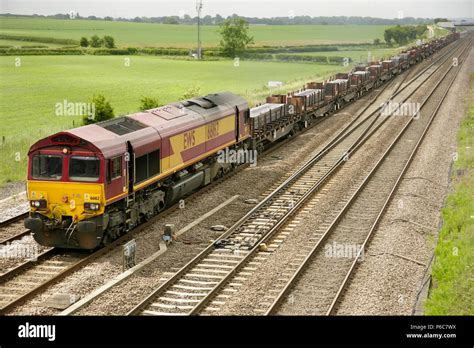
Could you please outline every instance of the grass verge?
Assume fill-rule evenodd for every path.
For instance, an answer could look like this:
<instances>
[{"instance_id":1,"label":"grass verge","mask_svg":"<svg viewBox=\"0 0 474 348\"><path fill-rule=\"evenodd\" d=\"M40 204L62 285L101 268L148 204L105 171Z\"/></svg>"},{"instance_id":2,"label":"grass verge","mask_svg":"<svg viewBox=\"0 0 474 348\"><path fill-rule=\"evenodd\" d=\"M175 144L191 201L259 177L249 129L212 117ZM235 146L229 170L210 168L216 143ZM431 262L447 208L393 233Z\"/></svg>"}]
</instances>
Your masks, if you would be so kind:
<instances>
[{"instance_id":1,"label":"grass verge","mask_svg":"<svg viewBox=\"0 0 474 348\"><path fill-rule=\"evenodd\" d=\"M474 315L474 309L474 179L474 98L471 97L469 102L470 106L467 110L467 114L461 125L458 135L457 159L454 163L452 175L453 191L448 197L442 215L444 223L439 235L439 239L435 251L435 261L433 265L432 274L433 287L425 304L425 315ZM474 96L474 74L470 76L470 95Z\"/></svg>"}]
</instances>

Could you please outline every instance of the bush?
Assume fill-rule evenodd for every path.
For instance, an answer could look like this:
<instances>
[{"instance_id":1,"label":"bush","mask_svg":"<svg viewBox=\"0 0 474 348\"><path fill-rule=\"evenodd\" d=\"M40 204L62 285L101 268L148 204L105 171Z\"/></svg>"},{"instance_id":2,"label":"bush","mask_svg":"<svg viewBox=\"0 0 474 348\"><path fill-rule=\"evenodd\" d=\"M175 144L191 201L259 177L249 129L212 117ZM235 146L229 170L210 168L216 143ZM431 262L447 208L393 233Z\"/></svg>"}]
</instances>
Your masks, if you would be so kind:
<instances>
[{"instance_id":1,"label":"bush","mask_svg":"<svg viewBox=\"0 0 474 348\"><path fill-rule=\"evenodd\" d=\"M128 50L126 49L97 49L99 50L94 50L93 53L95 55L128 55L130 54Z\"/></svg>"},{"instance_id":2,"label":"bush","mask_svg":"<svg viewBox=\"0 0 474 348\"><path fill-rule=\"evenodd\" d=\"M138 51L138 49L133 47L128 47L127 50L128 54L132 55L137 53Z\"/></svg>"},{"instance_id":3,"label":"bush","mask_svg":"<svg viewBox=\"0 0 474 348\"><path fill-rule=\"evenodd\" d=\"M90 102L94 107L95 112L93 117L89 117L88 115L83 116L83 124L86 125L95 123L107 120L114 118L114 113L109 101L107 101L103 95L98 95L91 98Z\"/></svg>"},{"instance_id":4,"label":"bush","mask_svg":"<svg viewBox=\"0 0 474 348\"><path fill-rule=\"evenodd\" d=\"M158 100L157 98L147 97L142 97L141 101L140 99L141 104L139 108L139 110L143 111L156 108L162 105Z\"/></svg>"},{"instance_id":5,"label":"bush","mask_svg":"<svg viewBox=\"0 0 474 348\"><path fill-rule=\"evenodd\" d=\"M26 55L82 55L85 53L80 49L55 49L43 48L45 49L37 48L25 48L21 49L17 48L11 48L7 49L3 48L0 48L0 56Z\"/></svg>"},{"instance_id":6,"label":"bush","mask_svg":"<svg viewBox=\"0 0 474 348\"><path fill-rule=\"evenodd\" d=\"M379 38L375 38L377 39L374 39L373 44L376 45L380 45L381 41Z\"/></svg>"},{"instance_id":7,"label":"bush","mask_svg":"<svg viewBox=\"0 0 474 348\"><path fill-rule=\"evenodd\" d=\"M111 49L111 48L115 48L114 38L106 35L106 36L103 37L102 41L105 47Z\"/></svg>"},{"instance_id":8,"label":"bush","mask_svg":"<svg viewBox=\"0 0 474 348\"><path fill-rule=\"evenodd\" d=\"M89 41L86 37L82 37L80 40L80 46L83 47L88 47L89 45Z\"/></svg>"},{"instance_id":9,"label":"bush","mask_svg":"<svg viewBox=\"0 0 474 348\"><path fill-rule=\"evenodd\" d=\"M171 48L165 49L167 48L144 48L142 49L138 49L138 52L145 54L154 55L174 55L172 56L179 55L186 55L186 57L189 53L188 49Z\"/></svg>"},{"instance_id":10,"label":"bush","mask_svg":"<svg viewBox=\"0 0 474 348\"><path fill-rule=\"evenodd\" d=\"M102 45L102 39L100 39L97 35L93 35L90 40L90 46L96 48L101 47Z\"/></svg>"}]
</instances>

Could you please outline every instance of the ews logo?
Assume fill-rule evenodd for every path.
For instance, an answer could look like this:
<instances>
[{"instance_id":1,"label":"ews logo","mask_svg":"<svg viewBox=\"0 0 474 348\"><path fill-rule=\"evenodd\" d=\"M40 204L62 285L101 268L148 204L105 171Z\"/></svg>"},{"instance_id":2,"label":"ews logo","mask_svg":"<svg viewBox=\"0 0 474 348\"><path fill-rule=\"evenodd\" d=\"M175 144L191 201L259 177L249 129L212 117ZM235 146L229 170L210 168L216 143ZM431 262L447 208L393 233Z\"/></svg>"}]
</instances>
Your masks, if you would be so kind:
<instances>
[{"instance_id":1,"label":"ews logo","mask_svg":"<svg viewBox=\"0 0 474 348\"><path fill-rule=\"evenodd\" d=\"M207 126L207 139L212 139L217 137L218 135L219 137L219 123L217 122L213 122Z\"/></svg>"},{"instance_id":2,"label":"ews logo","mask_svg":"<svg viewBox=\"0 0 474 348\"><path fill-rule=\"evenodd\" d=\"M187 149L192 147L195 146L195 130L191 130L191 131L184 133L184 149Z\"/></svg>"}]
</instances>

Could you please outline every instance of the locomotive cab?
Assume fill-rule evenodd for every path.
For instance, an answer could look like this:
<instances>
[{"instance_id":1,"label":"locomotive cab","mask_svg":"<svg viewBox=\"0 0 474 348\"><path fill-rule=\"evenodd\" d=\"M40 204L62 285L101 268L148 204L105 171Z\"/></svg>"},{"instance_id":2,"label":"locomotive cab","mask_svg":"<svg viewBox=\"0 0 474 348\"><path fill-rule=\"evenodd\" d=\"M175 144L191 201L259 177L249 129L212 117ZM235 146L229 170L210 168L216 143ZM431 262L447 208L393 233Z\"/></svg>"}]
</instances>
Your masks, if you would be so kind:
<instances>
[{"instance_id":1,"label":"locomotive cab","mask_svg":"<svg viewBox=\"0 0 474 348\"><path fill-rule=\"evenodd\" d=\"M75 245L92 249L98 246L102 239L103 214L105 205L104 194L104 183L106 175L105 161L102 155L93 149L80 139L68 134L61 133L48 139L48 143L36 144L29 153L27 192L30 205L30 215L25 221L25 226L31 230L36 241L40 244L50 246Z\"/></svg>"}]
</instances>

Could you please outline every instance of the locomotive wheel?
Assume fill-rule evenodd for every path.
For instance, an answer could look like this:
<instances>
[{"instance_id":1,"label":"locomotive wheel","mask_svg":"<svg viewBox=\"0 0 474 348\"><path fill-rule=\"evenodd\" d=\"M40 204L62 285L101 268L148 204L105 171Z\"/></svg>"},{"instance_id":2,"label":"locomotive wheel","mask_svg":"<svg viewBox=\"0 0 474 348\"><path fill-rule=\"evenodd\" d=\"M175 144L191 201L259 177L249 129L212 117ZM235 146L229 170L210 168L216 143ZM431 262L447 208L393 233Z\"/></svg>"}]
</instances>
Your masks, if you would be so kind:
<instances>
[{"instance_id":1,"label":"locomotive wheel","mask_svg":"<svg viewBox=\"0 0 474 348\"><path fill-rule=\"evenodd\" d=\"M114 241L114 238L109 234L111 233L106 232L103 238L102 243L105 247L106 246L110 244Z\"/></svg>"},{"instance_id":2,"label":"locomotive wheel","mask_svg":"<svg viewBox=\"0 0 474 348\"><path fill-rule=\"evenodd\" d=\"M220 168L217 173L215 177L215 180L222 178L224 176L224 172L222 168Z\"/></svg>"}]
</instances>

